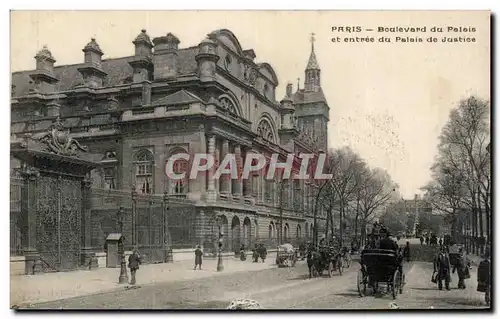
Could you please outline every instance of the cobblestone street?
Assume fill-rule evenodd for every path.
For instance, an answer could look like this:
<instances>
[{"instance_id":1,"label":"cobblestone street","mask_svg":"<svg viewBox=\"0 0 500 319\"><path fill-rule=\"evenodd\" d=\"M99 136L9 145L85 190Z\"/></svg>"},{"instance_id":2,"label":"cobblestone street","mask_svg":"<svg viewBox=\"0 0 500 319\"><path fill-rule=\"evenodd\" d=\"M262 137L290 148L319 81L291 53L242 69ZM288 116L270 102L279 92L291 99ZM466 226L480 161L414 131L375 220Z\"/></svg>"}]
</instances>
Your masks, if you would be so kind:
<instances>
[{"instance_id":1,"label":"cobblestone street","mask_svg":"<svg viewBox=\"0 0 500 319\"><path fill-rule=\"evenodd\" d=\"M244 272L225 273L217 276L192 277L183 281L171 281L142 286L136 289L124 290L33 305L37 308L89 309L94 308L121 309L193 309L200 308L221 309L227 307L231 300L238 298L249 298L257 301L266 309L388 309L393 300L390 295L382 295L359 297L356 286L359 265L355 262L341 277L337 272L331 278L325 277L309 279L306 263L302 261L294 268L276 268L269 265L267 269ZM403 293L394 301L400 309L446 309L487 308L484 304L484 295L476 292L476 265L471 268L471 279L466 282L468 288L464 290L456 289L457 279L456 274L452 276L452 291L438 291L437 286L431 283L432 263L417 261L404 265L407 282ZM244 263L251 264L250 260Z\"/></svg>"}]
</instances>

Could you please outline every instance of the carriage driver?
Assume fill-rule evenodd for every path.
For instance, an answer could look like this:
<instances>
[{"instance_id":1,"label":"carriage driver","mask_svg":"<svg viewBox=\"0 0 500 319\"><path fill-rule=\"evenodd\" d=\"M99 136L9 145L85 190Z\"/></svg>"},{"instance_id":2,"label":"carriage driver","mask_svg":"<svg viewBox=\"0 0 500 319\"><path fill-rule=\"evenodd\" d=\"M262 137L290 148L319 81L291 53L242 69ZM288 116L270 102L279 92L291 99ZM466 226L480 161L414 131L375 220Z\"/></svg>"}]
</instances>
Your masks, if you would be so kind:
<instances>
[{"instance_id":1,"label":"carriage driver","mask_svg":"<svg viewBox=\"0 0 500 319\"><path fill-rule=\"evenodd\" d=\"M389 233L387 229L388 228L383 227L380 231L380 234L381 238L379 244L379 249L382 249L393 250L397 252L399 248L396 242L389 237Z\"/></svg>"}]
</instances>

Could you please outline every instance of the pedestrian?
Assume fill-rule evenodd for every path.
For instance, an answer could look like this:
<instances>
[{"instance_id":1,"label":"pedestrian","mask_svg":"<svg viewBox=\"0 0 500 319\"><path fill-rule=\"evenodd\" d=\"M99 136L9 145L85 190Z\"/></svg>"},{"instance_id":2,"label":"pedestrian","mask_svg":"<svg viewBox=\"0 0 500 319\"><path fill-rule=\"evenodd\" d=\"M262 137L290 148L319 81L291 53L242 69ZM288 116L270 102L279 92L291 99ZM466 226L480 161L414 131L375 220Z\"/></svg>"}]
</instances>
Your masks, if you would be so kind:
<instances>
[{"instance_id":1,"label":"pedestrian","mask_svg":"<svg viewBox=\"0 0 500 319\"><path fill-rule=\"evenodd\" d=\"M424 241L424 239L422 235L420 238L421 247L423 245Z\"/></svg>"},{"instance_id":2,"label":"pedestrian","mask_svg":"<svg viewBox=\"0 0 500 319\"><path fill-rule=\"evenodd\" d=\"M449 256L445 248L444 247L439 250L438 254L434 257L434 273L437 277L438 286L439 290L443 289L442 281L445 280L445 286L446 290L451 290L449 285L451 280L450 272L451 268Z\"/></svg>"},{"instance_id":3,"label":"pedestrian","mask_svg":"<svg viewBox=\"0 0 500 319\"><path fill-rule=\"evenodd\" d=\"M464 254L463 248L459 248L459 256L456 263L453 267L452 273L453 273L457 272L458 278L458 289L464 289L466 288L465 283L465 279L471 278L470 277L470 271L469 273L470 262L466 256Z\"/></svg>"},{"instance_id":4,"label":"pedestrian","mask_svg":"<svg viewBox=\"0 0 500 319\"><path fill-rule=\"evenodd\" d=\"M403 256L406 258L407 262L410 262L410 245L409 241L407 241L403 251Z\"/></svg>"},{"instance_id":5,"label":"pedestrian","mask_svg":"<svg viewBox=\"0 0 500 319\"><path fill-rule=\"evenodd\" d=\"M430 240L429 236L426 236L425 241L426 245L429 245L430 244Z\"/></svg>"},{"instance_id":6,"label":"pedestrian","mask_svg":"<svg viewBox=\"0 0 500 319\"><path fill-rule=\"evenodd\" d=\"M439 246L442 247L443 245L443 239L441 238L439 238Z\"/></svg>"},{"instance_id":7,"label":"pedestrian","mask_svg":"<svg viewBox=\"0 0 500 319\"><path fill-rule=\"evenodd\" d=\"M488 248L487 248L484 255L484 259L480 263L478 267L477 275L477 279L478 283L477 290L479 292L485 292L485 301L488 306L490 305L490 297L491 283L490 279L491 275L491 268L490 253Z\"/></svg>"},{"instance_id":8,"label":"pedestrian","mask_svg":"<svg viewBox=\"0 0 500 319\"><path fill-rule=\"evenodd\" d=\"M135 286L136 282L136 273L139 268L139 266L141 263L141 256L137 248L133 248L133 252L129 257L128 262L129 260L129 266L131 273L131 280L130 284Z\"/></svg>"},{"instance_id":9,"label":"pedestrian","mask_svg":"<svg viewBox=\"0 0 500 319\"><path fill-rule=\"evenodd\" d=\"M267 248L263 245L265 244L261 244L261 248L260 255L261 258L263 263L264 263L267 256Z\"/></svg>"},{"instance_id":10,"label":"pedestrian","mask_svg":"<svg viewBox=\"0 0 500 319\"><path fill-rule=\"evenodd\" d=\"M194 270L196 270L197 266L199 266L199 270L201 270L202 263L202 259L203 253L200 246L199 245L196 247L195 254L195 263Z\"/></svg>"},{"instance_id":11,"label":"pedestrian","mask_svg":"<svg viewBox=\"0 0 500 319\"><path fill-rule=\"evenodd\" d=\"M259 249L256 243L253 250L252 258L254 263L257 263L258 262L259 254Z\"/></svg>"}]
</instances>

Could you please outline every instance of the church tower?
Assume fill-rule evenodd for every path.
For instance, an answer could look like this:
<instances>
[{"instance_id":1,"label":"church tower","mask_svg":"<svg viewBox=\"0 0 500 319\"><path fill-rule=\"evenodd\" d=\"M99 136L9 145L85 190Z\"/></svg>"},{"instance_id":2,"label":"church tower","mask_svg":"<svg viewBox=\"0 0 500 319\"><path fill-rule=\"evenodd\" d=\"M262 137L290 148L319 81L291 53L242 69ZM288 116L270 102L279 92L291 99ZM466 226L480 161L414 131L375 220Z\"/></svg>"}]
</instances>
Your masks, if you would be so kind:
<instances>
[{"instance_id":1,"label":"church tower","mask_svg":"<svg viewBox=\"0 0 500 319\"><path fill-rule=\"evenodd\" d=\"M317 92L320 88L320 75L321 71L318 64L314 49L314 43L315 39L313 34L311 37L311 52L307 66L305 72L305 85L304 90L307 92Z\"/></svg>"},{"instance_id":2,"label":"church tower","mask_svg":"<svg viewBox=\"0 0 500 319\"><path fill-rule=\"evenodd\" d=\"M315 38L314 32L311 36L311 51L305 71L304 89L299 89L293 96L293 100L296 110L295 114L298 120L298 126L300 130L312 136L316 143L317 148L326 152L328 149L328 133L329 107L321 87L321 70L316 55L314 46Z\"/></svg>"}]
</instances>

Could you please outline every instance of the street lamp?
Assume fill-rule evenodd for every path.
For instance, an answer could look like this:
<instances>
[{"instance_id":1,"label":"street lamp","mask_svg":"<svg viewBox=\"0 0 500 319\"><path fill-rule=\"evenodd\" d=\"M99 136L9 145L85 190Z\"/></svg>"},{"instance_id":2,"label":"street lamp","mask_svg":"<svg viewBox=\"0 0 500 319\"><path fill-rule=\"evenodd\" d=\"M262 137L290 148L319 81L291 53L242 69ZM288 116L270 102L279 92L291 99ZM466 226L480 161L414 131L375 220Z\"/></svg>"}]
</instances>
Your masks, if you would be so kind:
<instances>
[{"instance_id":1,"label":"street lamp","mask_svg":"<svg viewBox=\"0 0 500 319\"><path fill-rule=\"evenodd\" d=\"M217 216L218 232L218 255L217 268L217 272L222 272L224 269L222 258L222 254L223 238L224 235L221 228L221 217L219 216Z\"/></svg>"},{"instance_id":2,"label":"street lamp","mask_svg":"<svg viewBox=\"0 0 500 319\"><path fill-rule=\"evenodd\" d=\"M123 247L123 243L122 246L122 250L120 256L120 262L121 266L120 267L119 284L124 284L128 283L128 275L126 267L126 263L125 254ZM117 219L120 231L121 237L122 235L122 240L124 239L123 234L123 228L124 218L125 212L123 207L120 207L117 213Z\"/></svg>"}]
</instances>

